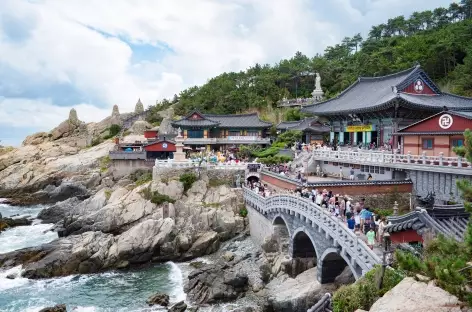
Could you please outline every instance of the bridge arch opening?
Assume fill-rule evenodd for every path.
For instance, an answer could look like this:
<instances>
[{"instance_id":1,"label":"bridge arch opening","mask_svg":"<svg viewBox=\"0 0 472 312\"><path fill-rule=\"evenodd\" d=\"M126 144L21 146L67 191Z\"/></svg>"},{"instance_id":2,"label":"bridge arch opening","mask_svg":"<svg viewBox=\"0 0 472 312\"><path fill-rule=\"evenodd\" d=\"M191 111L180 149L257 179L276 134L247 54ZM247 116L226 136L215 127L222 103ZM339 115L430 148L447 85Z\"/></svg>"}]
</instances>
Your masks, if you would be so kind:
<instances>
[{"instance_id":1,"label":"bridge arch opening","mask_svg":"<svg viewBox=\"0 0 472 312\"><path fill-rule=\"evenodd\" d=\"M294 277L303 272L316 266L317 262L317 254L315 248L312 241L308 235L304 231L300 231L293 236L292 255L292 263L290 275Z\"/></svg>"},{"instance_id":2,"label":"bridge arch opening","mask_svg":"<svg viewBox=\"0 0 472 312\"><path fill-rule=\"evenodd\" d=\"M273 233L278 243L280 251L284 253L288 253L290 241L290 234L288 228L288 226L285 221L282 217L279 216L274 219L273 224Z\"/></svg>"},{"instance_id":3,"label":"bridge arch opening","mask_svg":"<svg viewBox=\"0 0 472 312\"><path fill-rule=\"evenodd\" d=\"M256 176L251 176L247 177L248 186L249 185L253 184L251 183L256 183L260 181L260 179Z\"/></svg>"},{"instance_id":4,"label":"bridge arch opening","mask_svg":"<svg viewBox=\"0 0 472 312\"><path fill-rule=\"evenodd\" d=\"M353 276L357 275L355 273L359 276L363 273L361 272L352 272L352 268L351 268L340 254L334 251L333 251L326 254L323 259L321 265L321 276L320 281L322 284L327 283L331 283L335 282L336 277L338 277L348 266Z\"/></svg>"}]
</instances>

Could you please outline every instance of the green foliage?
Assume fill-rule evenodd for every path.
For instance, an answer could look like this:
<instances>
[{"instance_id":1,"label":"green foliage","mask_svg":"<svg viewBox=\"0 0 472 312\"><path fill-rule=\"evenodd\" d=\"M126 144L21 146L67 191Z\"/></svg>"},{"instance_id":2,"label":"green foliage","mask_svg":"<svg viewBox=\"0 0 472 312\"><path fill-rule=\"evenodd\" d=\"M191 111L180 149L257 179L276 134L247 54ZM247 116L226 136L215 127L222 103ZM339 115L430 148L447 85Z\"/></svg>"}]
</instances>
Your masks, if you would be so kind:
<instances>
[{"instance_id":1,"label":"green foliage","mask_svg":"<svg viewBox=\"0 0 472 312\"><path fill-rule=\"evenodd\" d=\"M138 169L129 175L129 179L133 181L136 185L141 185L146 183L152 180L152 171L149 169Z\"/></svg>"},{"instance_id":2,"label":"green foliage","mask_svg":"<svg viewBox=\"0 0 472 312\"><path fill-rule=\"evenodd\" d=\"M105 156L100 159L100 171L102 172L106 172L110 166L111 160L109 156Z\"/></svg>"},{"instance_id":3,"label":"green foliage","mask_svg":"<svg viewBox=\"0 0 472 312\"><path fill-rule=\"evenodd\" d=\"M269 156L264 158L259 158L258 161L266 165L272 165L286 163L292 160L292 158L288 156L282 155L277 155L273 156Z\"/></svg>"},{"instance_id":4,"label":"green foliage","mask_svg":"<svg viewBox=\"0 0 472 312\"><path fill-rule=\"evenodd\" d=\"M470 18L471 0L463 0L461 4L452 3L449 8L438 8L432 11L415 12L409 17L400 16L392 18L379 25L374 25L365 39L359 34L344 38L340 43L326 48L323 55L307 56L299 52L289 59L284 59L273 65L256 64L245 71L224 73L208 80L206 84L189 88L180 93L175 102L175 113L184 115L194 108L203 112L228 114L254 110L263 111L276 106L276 103L284 98L310 98L313 88L315 76L306 73L320 72L323 90L328 98L334 97L351 84L355 82L359 76L378 76L409 68L419 62L429 75L440 84L454 86L451 91L463 95L472 95L472 22ZM290 109L286 116L287 120L296 120L302 117Z\"/></svg>"},{"instance_id":5,"label":"green foliage","mask_svg":"<svg viewBox=\"0 0 472 312\"><path fill-rule=\"evenodd\" d=\"M277 155L279 153L280 149L280 147L275 146L271 146L271 147L264 149L260 151L253 152L253 156L260 158L264 158Z\"/></svg>"},{"instance_id":6,"label":"green foliage","mask_svg":"<svg viewBox=\"0 0 472 312\"><path fill-rule=\"evenodd\" d=\"M111 190L105 190L105 196L107 200L109 200L111 196L112 192Z\"/></svg>"},{"instance_id":7,"label":"green foliage","mask_svg":"<svg viewBox=\"0 0 472 312\"><path fill-rule=\"evenodd\" d=\"M179 177L179 181L183 183L184 188L184 192L187 192L191 187L196 180L197 182L197 176L193 173L184 173Z\"/></svg>"},{"instance_id":8,"label":"green foliage","mask_svg":"<svg viewBox=\"0 0 472 312\"><path fill-rule=\"evenodd\" d=\"M121 126L120 126L116 124L113 124L108 128L105 130L109 133L102 138L106 140L112 138L119 134L121 130Z\"/></svg>"},{"instance_id":9,"label":"green foliage","mask_svg":"<svg viewBox=\"0 0 472 312\"><path fill-rule=\"evenodd\" d=\"M96 146L102 143L103 141L104 140L100 137L96 137L98 138L94 138L91 143L92 148L94 146Z\"/></svg>"},{"instance_id":10,"label":"green foliage","mask_svg":"<svg viewBox=\"0 0 472 312\"><path fill-rule=\"evenodd\" d=\"M290 108L285 112L285 116L284 116L286 121L298 121L307 116L299 111L301 110L297 108Z\"/></svg>"},{"instance_id":11,"label":"green foliage","mask_svg":"<svg viewBox=\"0 0 472 312\"><path fill-rule=\"evenodd\" d=\"M379 209L374 209L374 214L380 217L385 217L392 216L393 214L393 208L391 209L377 208Z\"/></svg>"},{"instance_id":12,"label":"green foliage","mask_svg":"<svg viewBox=\"0 0 472 312\"><path fill-rule=\"evenodd\" d=\"M369 310L372 305L376 300L398 284L403 279L403 275L398 271L391 269L386 269L381 290L377 288L377 277L380 273L381 267L377 265L363 277L353 284L348 286L343 286L334 293L333 300L333 312L353 312L358 309Z\"/></svg>"},{"instance_id":13,"label":"green foliage","mask_svg":"<svg viewBox=\"0 0 472 312\"><path fill-rule=\"evenodd\" d=\"M243 205L244 206L240 207L239 214L241 217L246 217L248 214L247 208Z\"/></svg>"},{"instance_id":14,"label":"green foliage","mask_svg":"<svg viewBox=\"0 0 472 312\"><path fill-rule=\"evenodd\" d=\"M156 191L155 193L154 191L150 200L153 203L157 205L160 205L164 203L175 203L175 200L170 197L167 195L161 194Z\"/></svg>"},{"instance_id":15,"label":"green foliage","mask_svg":"<svg viewBox=\"0 0 472 312\"><path fill-rule=\"evenodd\" d=\"M294 143L298 141L298 142L302 140L302 131L289 130L279 135L275 143L282 143L289 147L291 147Z\"/></svg>"}]
</instances>

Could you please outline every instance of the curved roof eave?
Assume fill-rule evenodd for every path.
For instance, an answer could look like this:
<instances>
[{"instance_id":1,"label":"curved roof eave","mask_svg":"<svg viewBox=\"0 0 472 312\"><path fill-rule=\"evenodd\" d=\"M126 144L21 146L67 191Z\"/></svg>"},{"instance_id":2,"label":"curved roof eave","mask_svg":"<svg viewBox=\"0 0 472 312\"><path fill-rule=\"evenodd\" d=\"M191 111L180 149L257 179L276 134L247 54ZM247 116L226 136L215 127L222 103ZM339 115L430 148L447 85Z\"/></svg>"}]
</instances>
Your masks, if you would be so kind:
<instances>
[{"instance_id":1,"label":"curved roof eave","mask_svg":"<svg viewBox=\"0 0 472 312\"><path fill-rule=\"evenodd\" d=\"M319 116L325 116L342 115L360 113L375 111L379 109L382 109L393 105L395 101L398 97L397 96L392 99L383 103L376 105L358 109L348 110L336 111L322 112L318 112L306 111L304 112Z\"/></svg>"}]
</instances>

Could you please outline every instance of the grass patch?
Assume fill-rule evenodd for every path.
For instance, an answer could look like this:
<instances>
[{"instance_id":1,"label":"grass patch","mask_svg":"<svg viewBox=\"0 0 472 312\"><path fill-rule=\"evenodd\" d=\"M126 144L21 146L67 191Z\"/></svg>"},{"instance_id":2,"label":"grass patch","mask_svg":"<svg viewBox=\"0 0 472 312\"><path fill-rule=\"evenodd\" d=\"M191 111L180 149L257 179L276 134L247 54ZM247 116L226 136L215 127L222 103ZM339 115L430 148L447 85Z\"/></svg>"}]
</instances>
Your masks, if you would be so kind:
<instances>
[{"instance_id":1,"label":"grass patch","mask_svg":"<svg viewBox=\"0 0 472 312\"><path fill-rule=\"evenodd\" d=\"M96 137L98 138L93 139L91 143L92 148L93 147L98 145L102 143L103 141L104 140L100 137Z\"/></svg>"},{"instance_id":2,"label":"grass patch","mask_svg":"<svg viewBox=\"0 0 472 312\"><path fill-rule=\"evenodd\" d=\"M147 183L151 181L152 181L152 171L150 170L143 169L139 169L129 175L129 179L133 181L137 187L138 186L139 186Z\"/></svg>"},{"instance_id":3,"label":"grass patch","mask_svg":"<svg viewBox=\"0 0 472 312\"><path fill-rule=\"evenodd\" d=\"M336 291L333 297L333 312L353 312L359 309L367 310L368 311L375 301L398 284L404 277L400 272L392 269L386 269L382 287L381 289L377 289L377 276L379 276L382 266L376 265L373 269L365 274L365 276L360 279L355 283L347 286L343 286Z\"/></svg>"},{"instance_id":4,"label":"grass patch","mask_svg":"<svg viewBox=\"0 0 472 312\"><path fill-rule=\"evenodd\" d=\"M197 181L197 176L193 173L184 173L179 177L179 181L183 183L185 193L190 189L195 181Z\"/></svg>"},{"instance_id":5,"label":"grass patch","mask_svg":"<svg viewBox=\"0 0 472 312\"><path fill-rule=\"evenodd\" d=\"M5 147L1 147L0 145L0 155L1 155L11 152L11 151L15 150L15 148L10 146Z\"/></svg>"},{"instance_id":6,"label":"grass patch","mask_svg":"<svg viewBox=\"0 0 472 312\"><path fill-rule=\"evenodd\" d=\"M192 261L194 262L190 262L189 265L196 269L198 269L202 268L205 264L201 261Z\"/></svg>"},{"instance_id":7,"label":"grass patch","mask_svg":"<svg viewBox=\"0 0 472 312\"><path fill-rule=\"evenodd\" d=\"M204 207L213 208L220 208L221 206L221 204L219 203L205 203L204 201L203 205Z\"/></svg>"},{"instance_id":8,"label":"grass patch","mask_svg":"<svg viewBox=\"0 0 472 312\"><path fill-rule=\"evenodd\" d=\"M111 196L112 192L111 190L105 190L105 193L104 191L106 199L109 200Z\"/></svg>"},{"instance_id":9,"label":"grass patch","mask_svg":"<svg viewBox=\"0 0 472 312\"><path fill-rule=\"evenodd\" d=\"M102 173L107 171L108 170L111 163L111 160L109 156L108 155L103 157L100 160L100 170Z\"/></svg>"},{"instance_id":10,"label":"grass patch","mask_svg":"<svg viewBox=\"0 0 472 312\"><path fill-rule=\"evenodd\" d=\"M140 192L143 197L147 200L149 200L153 203L157 205L160 205L167 202L168 203L175 203L175 200L168 196L169 195L161 194L156 191L152 192L149 186Z\"/></svg>"}]
</instances>

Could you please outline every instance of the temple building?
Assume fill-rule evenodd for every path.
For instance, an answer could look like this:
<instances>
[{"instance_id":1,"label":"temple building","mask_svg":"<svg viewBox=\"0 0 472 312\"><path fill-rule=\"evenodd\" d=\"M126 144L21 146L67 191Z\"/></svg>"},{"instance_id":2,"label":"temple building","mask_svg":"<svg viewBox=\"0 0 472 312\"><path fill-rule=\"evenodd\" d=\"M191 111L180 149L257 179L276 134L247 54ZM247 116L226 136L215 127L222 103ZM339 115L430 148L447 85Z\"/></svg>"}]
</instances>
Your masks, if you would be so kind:
<instances>
[{"instance_id":1,"label":"temple building","mask_svg":"<svg viewBox=\"0 0 472 312\"><path fill-rule=\"evenodd\" d=\"M472 111L472 98L463 97L443 92L439 88L423 70L419 65L413 68L390 75L378 77L361 77L353 84L334 98L320 103L304 106L302 112L313 114L328 122L331 128L329 141L338 144L369 144L373 141L378 146L388 143L394 148L398 148L399 136L393 135L401 129L444 110L459 112Z\"/></svg>"},{"instance_id":2,"label":"temple building","mask_svg":"<svg viewBox=\"0 0 472 312\"><path fill-rule=\"evenodd\" d=\"M453 152L454 147L459 147L464 145L464 131L467 129L472 129L472 112L462 111L443 111L399 130L395 135L400 137L401 154L411 153L413 155L440 156L441 154L445 157L453 157L458 156Z\"/></svg>"},{"instance_id":3,"label":"temple building","mask_svg":"<svg viewBox=\"0 0 472 312\"><path fill-rule=\"evenodd\" d=\"M262 121L256 113L249 114L229 115L225 115L203 114L197 111L194 111L185 117L179 120L172 122L172 126L177 129L181 128L184 140L183 144L188 147L194 150L204 148L208 150L224 151L228 149L235 148L240 145L254 144L264 146L271 144L268 135L268 131L272 125L271 123Z\"/></svg>"},{"instance_id":4,"label":"temple building","mask_svg":"<svg viewBox=\"0 0 472 312\"><path fill-rule=\"evenodd\" d=\"M285 132L289 130L302 131L303 133L302 139L303 143L310 144L320 144L326 141L325 138L329 137L330 130L331 128L320 123L317 118L305 118L298 121L280 122L276 127L279 133Z\"/></svg>"}]
</instances>

